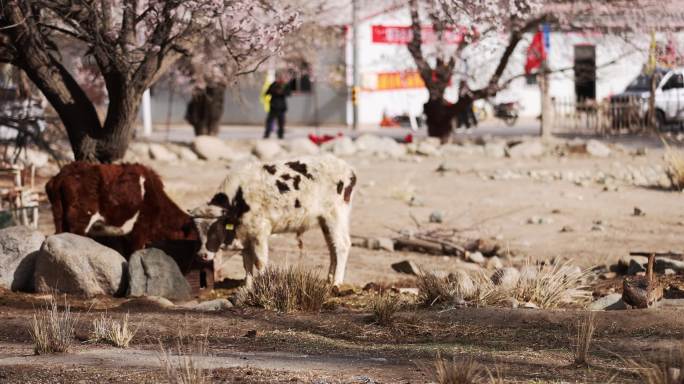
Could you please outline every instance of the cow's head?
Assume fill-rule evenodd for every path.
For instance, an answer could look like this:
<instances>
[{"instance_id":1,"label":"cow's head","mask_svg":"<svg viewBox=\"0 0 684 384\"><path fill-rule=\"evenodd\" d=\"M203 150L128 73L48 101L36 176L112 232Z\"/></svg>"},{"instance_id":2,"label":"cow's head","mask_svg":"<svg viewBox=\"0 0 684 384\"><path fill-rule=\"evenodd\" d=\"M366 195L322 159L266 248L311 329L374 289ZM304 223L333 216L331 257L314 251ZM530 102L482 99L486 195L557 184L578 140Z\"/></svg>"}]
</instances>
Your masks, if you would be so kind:
<instances>
[{"instance_id":1,"label":"cow's head","mask_svg":"<svg viewBox=\"0 0 684 384\"><path fill-rule=\"evenodd\" d=\"M189 213L193 218L200 240L200 248L197 255L204 260L209 261L213 260L217 252L233 243L242 216L249 208L244 201L241 189L239 189L232 201L228 197L225 193L217 193L208 204L196 208Z\"/></svg>"}]
</instances>

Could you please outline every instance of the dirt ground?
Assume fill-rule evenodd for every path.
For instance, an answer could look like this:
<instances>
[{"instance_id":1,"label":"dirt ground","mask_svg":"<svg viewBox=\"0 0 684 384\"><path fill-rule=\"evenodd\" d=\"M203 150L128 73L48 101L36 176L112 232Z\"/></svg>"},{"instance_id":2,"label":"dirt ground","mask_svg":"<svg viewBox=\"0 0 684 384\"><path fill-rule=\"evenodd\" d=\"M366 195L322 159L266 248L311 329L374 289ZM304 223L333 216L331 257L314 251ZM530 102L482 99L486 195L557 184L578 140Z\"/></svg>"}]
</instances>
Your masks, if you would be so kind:
<instances>
[{"instance_id":1,"label":"dirt ground","mask_svg":"<svg viewBox=\"0 0 684 384\"><path fill-rule=\"evenodd\" d=\"M214 382L277 383L422 383L434 381L429 369L437 352L462 358L472 357L498 373L508 382L639 382L628 360L644 361L672 348L681 348L684 326L680 310L673 308L600 312L590 366L574 366L572 345L581 311L489 308L431 309L408 304L393 327L374 325L366 309L353 297L338 299L319 314L279 314L260 309L232 308L216 313L197 313L190 310L118 307L125 299L72 300L79 315L78 343L69 354L34 357L26 325L44 296L0 291L0 383L155 383L163 380L157 357L160 341L169 347L180 330L194 335L208 331L210 355L196 359L212 371ZM598 183L577 183L565 180L544 181L529 177L496 179L489 176L506 171L527 175L531 171L611 172L615 170L663 165L663 150L651 147L646 155L636 156L631 148L617 148L609 158L594 158L585 154L528 159L492 158L481 155L450 155L397 160L360 156L346 159L357 168L359 187L353 204L352 235L390 237L405 229L455 228L464 239L488 238L497 241L517 257L532 260L567 259L583 268L611 264L633 251L681 251L684 228L684 212L680 208L683 194L654 187L617 183L617 191ZM465 262L449 257L397 251L389 252L354 247L350 253L346 282L357 289L371 282L411 286L412 279L391 270L391 263L410 259L427 270L451 272L465 267ZM147 163L160 173L170 196L185 210L207 201L229 170L225 162L165 163L152 161ZM328 254L319 229L304 235L304 253L301 257L294 235L275 235L271 242L271 262L279 265L300 264L323 273L328 267ZM140 329L128 351L85 342L90 321L99 315L102 307L117 315L128 311ZM240 258L234 255L224 265L227 276L239 280L244 274ZM443 211L444 223L428 223L432 211ZM52 231L47 206L41 224L46 234ZM542 224L527 224L530 218L543 218ZM645 213L642 217L633 215L635 206ZM419 204L406 203L411 194ZM435 172L442 163L448 171ZM255 329L256 337L244 336Z\"/></svg>"}]
</instances>

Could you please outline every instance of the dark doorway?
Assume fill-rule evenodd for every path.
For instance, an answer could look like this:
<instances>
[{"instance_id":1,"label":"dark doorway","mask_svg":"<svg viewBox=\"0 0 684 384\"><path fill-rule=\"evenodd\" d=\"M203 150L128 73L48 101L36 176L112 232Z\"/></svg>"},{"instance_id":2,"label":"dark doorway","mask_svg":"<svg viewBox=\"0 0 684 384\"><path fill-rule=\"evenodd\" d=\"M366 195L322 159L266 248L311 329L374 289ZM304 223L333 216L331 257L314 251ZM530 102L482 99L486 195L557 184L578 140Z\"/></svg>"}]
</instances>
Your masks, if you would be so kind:
<instances>
[{"instance_id":1,"label":"dark doorway","mask_svg":"<svg viewBox=\"0 0 684 384\"><path fill-rule=\"evenodd\" d=\"M585 102L591 100L596 100L596 59L595 46L591 45L576 45L574 48L574 58L575 89L576 99L578 103Z\"/></svg>"}]
</instances>

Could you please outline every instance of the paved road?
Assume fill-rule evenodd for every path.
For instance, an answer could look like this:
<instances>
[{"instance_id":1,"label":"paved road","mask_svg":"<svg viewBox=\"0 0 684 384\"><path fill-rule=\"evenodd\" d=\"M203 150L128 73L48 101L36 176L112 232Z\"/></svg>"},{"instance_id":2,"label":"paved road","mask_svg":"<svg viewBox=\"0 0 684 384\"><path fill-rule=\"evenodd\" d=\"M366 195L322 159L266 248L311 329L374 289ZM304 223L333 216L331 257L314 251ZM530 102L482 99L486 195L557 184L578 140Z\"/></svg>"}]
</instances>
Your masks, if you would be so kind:
<instances>
[{"instance_id":1,"label":"paved road","mask_svg":"<svg viewBox=\"0 0 684 384\"><path fill-rule=\"evenodd\" d=\"M308 127L303 126L286 127L286 138L306 137L309 133L334 135L340 133L354 137L367 133L391 137L399 139L412 132L407 128L376 128L370 127L355 131L345 126ZM457 133L457 135L476 137L488 135L497 136L511 136L534 135L539 132L539 123L533 119L525 120L521 119L514 127L508 127L499 120L489 119L467 134L462 132ZM186 142L192 141L194 134L190 125L173 125L169 127L160 126L155 127L151 140L156 141L164 141L168 140ZM263 128L259 126L222 126L218 136L223 139L259 139L263 133ZM426 136L425 128L412 133L417 137Z\"/></svg>"}]
</instances>

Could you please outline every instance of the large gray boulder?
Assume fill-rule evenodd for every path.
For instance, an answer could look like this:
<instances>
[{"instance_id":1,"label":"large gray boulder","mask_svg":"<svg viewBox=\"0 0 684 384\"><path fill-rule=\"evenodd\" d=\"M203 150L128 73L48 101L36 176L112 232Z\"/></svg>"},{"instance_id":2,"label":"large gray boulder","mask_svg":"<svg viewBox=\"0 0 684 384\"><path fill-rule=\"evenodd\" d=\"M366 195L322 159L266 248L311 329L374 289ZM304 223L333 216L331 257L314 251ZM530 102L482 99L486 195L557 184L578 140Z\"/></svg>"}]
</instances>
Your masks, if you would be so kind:
<instances>
[{"instance_id":1,"label":"large gray boulder","mask_svg":"<svg viewBox=\"0 0 684 384\"><path fill-rule=\"evenodd\" d=\"M126 260L118 253L112 249L102 245L90 238L68 233L62 233L47 237L41 248L37 257L34 275L36 292L50 293L55 292L74 294L89 297L97 295L120 295L125 291L126 273Z\"/></svg>"},{"instance_id":2,"label":"large gray boulder","mask_svg":"<svg viewBox=\"0 0 684 384\"><path fill-rule=\"evenodd\" d=\"M34 286L33 281L33 275L35 267L35 261L41 246L46 237L40 232L24 226L15 226L0 230L0 287L17 291L33 291Z\"/></svg>"},{"instance_id":3,"label":"large gray boulder","mask_svg":"<svg viewBox=\"0 0 684 384\"><path fill-rule=\"evenodd\" d=\"M136 252L131 256L128 265L129 282L127 296L160 296L172 300L188 300L191 296L191 288L187 281L182 274L176 262L162 251L154 248L147 248Z\"/></svg>"}]
</instances>

